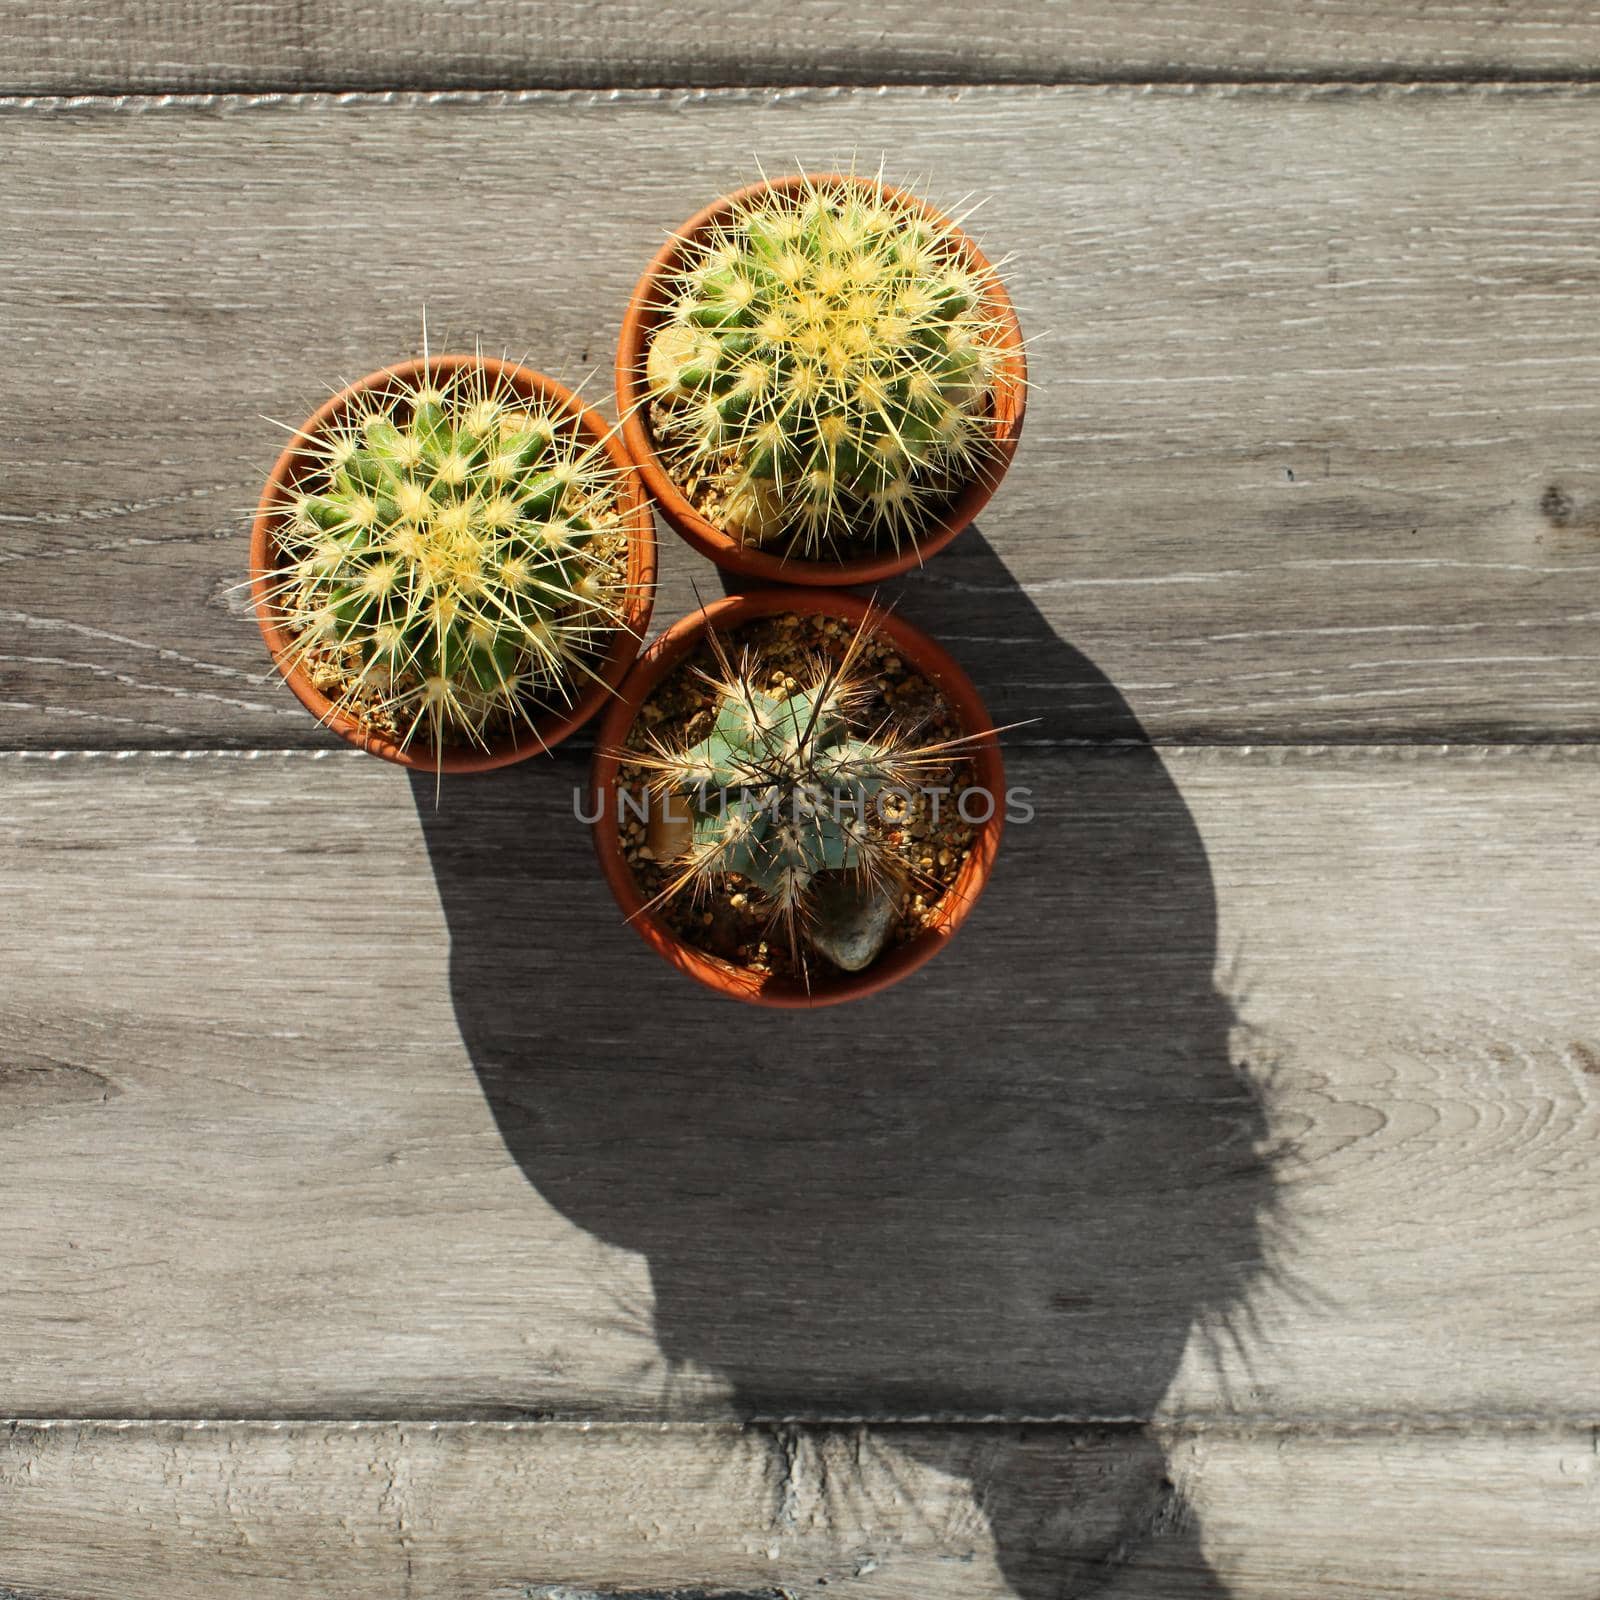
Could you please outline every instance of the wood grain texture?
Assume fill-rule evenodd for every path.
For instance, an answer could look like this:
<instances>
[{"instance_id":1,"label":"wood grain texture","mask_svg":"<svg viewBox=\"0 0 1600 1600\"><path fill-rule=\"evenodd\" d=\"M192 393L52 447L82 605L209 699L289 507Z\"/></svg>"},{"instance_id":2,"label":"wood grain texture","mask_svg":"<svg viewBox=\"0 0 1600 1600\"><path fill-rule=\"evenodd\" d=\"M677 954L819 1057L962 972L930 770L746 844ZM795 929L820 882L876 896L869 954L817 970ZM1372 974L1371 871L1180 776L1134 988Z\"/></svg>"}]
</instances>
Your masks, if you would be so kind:
<instances>
[{"instance_id":1,"label":"wood grain texture","mask_svg":"<svg viewBox=\"0 0 1600 1600\"><path fill-rule=\"evenodd\" d=\"M872 1003L808 1017L748 1013L688 985L620 924L571 809L572 757L443 789L349 755L10 757L0 764L0 873L8 886L0 1111L1 1415L441 1416L1168 1419L1594 1421L1600 1017L1595 1004L1600 751L1013 753L1010 780L1032 790L1036 820L1010 828L992 889L959 939L924 972Z\"/></svg>"},{"instance_id":2,"label":"wood grain texture","mask_svg":"<svg viewBox=\"0 0 1600 1600\"><path fill-rule=\"evenodd\" d=\"M711 1592L765 1600L824 1592L875 1600L946 1600L1094 1596L1136 1600L1325 1600L1329 1594L1404 1594L1414 1600L1591 1600L1600 1571L1593 1538L1600 1479L1592 1430L1554 1430L1496 1438L1427 1435L1267 1438L1209 1433L1164 1436L1171 1481L1129 1500L1139 1473L1118 1433L1057 1429L819 1429L785 1430L383 1424L21 1425L0 1439L0 1572L30 1600L225 1600L279 1591L363 1600L472 1594L503 1600L601 1600L595 1589L643 1600L707 1600ZM1032 1543L1007 1566L991 1522L1003 1508Z\"/></svg>"},{"instance_id":3,"label":"wood grain texture","mask_svg":"<svg viewBox=\"0 0 1600 1600\"><path fill-rule=\"evenodd\" d=\"M1107 738L1120 712L1087 680L1059 675L1067 638L1116 684L1152 738L1195 741L1593 739L1600 725L1600 236L1600 101L1589 91L1008 91L464 97L105 104L5 116L0 302L18 378L0 426L0 741L15 747L325 744L288 694L264 681L264 652L239 594L248 509L280 436L261 415L298 421L328 383L415 348L424 301L436 337L509 349L560 375L605 374L626 293L663 231L749 170L888 150L942 198L991 191L980 235L1010 266L1037 383L1017 463L974 538L966 537L897 589L905 612L950 642L1006 717L1045 716L1038 738ZM717 579L668 536L658 617L670 621Z\"/></svg>"},{"instance_id":4,"label":"wood grain texture","mask_svg":"<svg viewBox=\"0 0 1600 1600\"><path fill-rule=\"evenodd\" d=\"M1023 82L1171 79L1517 77L1592 74L1600 65L1600 26L1583 0L1468 0L1443 9L1420 0L1331 0L1310 7L1287 0L1156 0L1133 11L1108 0L1072 4L1001 0L977 12L947 1L885 0L867 9L808 0L711 5L702 0L610 0L602 6L551 0L222 0L2 0L0 20L9 44L0 87L27 92L496 87Z\"/></svg>"}]
</instances>

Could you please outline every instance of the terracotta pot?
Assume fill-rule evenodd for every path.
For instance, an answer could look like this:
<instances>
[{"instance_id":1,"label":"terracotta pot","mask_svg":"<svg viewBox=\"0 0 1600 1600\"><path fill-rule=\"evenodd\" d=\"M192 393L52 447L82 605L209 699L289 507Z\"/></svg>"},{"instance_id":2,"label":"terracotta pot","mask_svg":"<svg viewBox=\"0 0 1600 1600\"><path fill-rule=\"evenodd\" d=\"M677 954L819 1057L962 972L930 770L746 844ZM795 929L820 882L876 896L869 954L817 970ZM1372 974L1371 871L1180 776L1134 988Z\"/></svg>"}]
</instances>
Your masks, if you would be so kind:
<instances>
[{"instance_id":1,"label":"terracotta pot","mask_svg":"<svg viewBox=\"0 0 1600 1600\"><path fill-rule=\"evenodd\" d=\"M847 182L909 203L935 224L953 227L948 218L904 190L853 175L821 174L787 177L747 186L714 202L679 227L653 259L634 291L623 322L617 355L615 384L624 440L664 518L687 543L725 569L768 583L847 585L873 583L917 567L975 520L1010 465L1023 426L1026 395L1026 362L1021 333L1009 296L983 254L962 230L954 230L960 253L969 270L984 274L991 287L985 301L1000 319L1002 356L995 380L993 430L996 454L983 478L969 482L916 545L893 552L830 562L783 557L744 545L703 516L673 482L657 453L648 418L645 364L651 336L663 320L662 286L683 262L687 244L717 222L727 220L738 203L764 192L792 195L809 182Z\"/></svg>"},{"instance_id":2,"label":"terracotta pot","mask_svg":"<svg viewBox=\"0 0 1600 1600\"><path fill-rule=\"evenodd\" d=\"M653 601L656 555L653 520L644 490L623 445L601 417L562 384L517 364L461 353L408 361L376 371L331 397L304 424L279 457L267 481L253 523L250 552L253 603L263 638L289 688L316 718L357 748L402 766L430 772L464 773L491 770L548 750L593 716L623 680L647 631ZM552 710L488 748L436 751L431 745L415 744L406 749L340 710L292 662L295 644L268 592L282 555L274 532L300 481L316 467L303 435L317 436L343 417L363 396L429 372L439 377L480 366L528 402L542 401L571 416L584 439L603 445L615 466L622 470L621 490L628 527L627 591L622 614L626 625L617 629L598 669L599 681L588 681L570 707Z\"/></svg>"},{"instance_id":3,"label":"terracotta pot","mask_svg":"<svg viewBox=\"0 0 1600 1600\"><path fill-rule=\"evenodd\" d=\"M789 588L767 589L728 597L679 620L639 658L599 726L591 783L590 812L597 815L593 831L602 870L624 914L652 948L676 968L720 994L758 1005L804 1009L864 998L899 981L941 951L970 912L992 871L1003 827L1005 790L1004 767L993 723L975 687L953 658L935 641L892 613L878 612L874 630L892 641L906 664L935 685L955 713L962 733L991 736L970 749L976 782L995 798L993 815L979 827L969 858L937 907L934 922L914 939L887 951L865 971L818 979L809 991L797 980L759 974L686 944L655 912L647 911L622 849L617 817L618 760L616 756L643 704L665 679L696 652L709 626L727 632L750 622L790 612L803 616L821 614L856 626L869 614L869 603L855 595Z\"/></svg>"}]
</instances>

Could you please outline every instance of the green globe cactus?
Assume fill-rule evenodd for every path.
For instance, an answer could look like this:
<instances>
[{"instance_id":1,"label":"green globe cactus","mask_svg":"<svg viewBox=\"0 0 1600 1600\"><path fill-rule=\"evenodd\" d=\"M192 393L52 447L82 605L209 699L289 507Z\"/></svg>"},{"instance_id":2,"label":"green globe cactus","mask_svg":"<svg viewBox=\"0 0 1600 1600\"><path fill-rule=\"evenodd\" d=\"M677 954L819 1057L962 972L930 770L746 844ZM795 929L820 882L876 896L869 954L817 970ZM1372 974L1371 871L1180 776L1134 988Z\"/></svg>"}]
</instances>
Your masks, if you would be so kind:
<instances>
[{"instance_id":1,"label":"green globe cactus","mask_svg":"<svg viewBox=\"0 0 1600 1600\"><path fill-rule=\"evenodd\" d=\"M571 414L550 401L526 399L498 365L424 363L420 377L394 375L383 387L363 394L330 428L302 438L312 462L276 532L282 560L268 595L298 643L288 667L315 664L339 710L392 730L403 749L420 737L438 752L451 744L482 748L516 724L532 727L539 711L571 703L610 631L623 626L621 473L602 446L582 438Z\"/></svg>"},{"instance_id":2,"label":"green globe cactus","mask_svg":"<svg viewBox=\"0 0 1600 1600\"><path fill-rule=\"evenodd\" d=\"M685 746L651 734L644 749L619 749L616 756L643 772L658 814L686 825L674 873L654 904L685 892L698 899L733 877L744 881L785 932L798 965L800 940L816 929L820 893L828 875L845 875L868 893L911 873L894 842L895 817L930 772L946 771L981 734L918 745L915 728L882 717L862 732L876 691L873 678L861 668L862 651L872 632L869 615L841 657L816 654L799 675L770 674L760 652L746 648L735 664L714 630L708 635L718 671L702 675L715 694L712 728L701 740Z\"/></svg>"},{"instance_id":3,"label":"green globe cactus","mask_svg":"<svg viewBox=\"0 0 1600 1600\"><path fill-rule=\"evenodd\" d=\"M976 271L955 224L931 217L914 199L874 183L845 178L763 189L736 203L730 216L684 242L679 269L664 282L663 316L646 353L646 382L663 462L675 480L720 502L711 514L745 542L808 558L837 556L846 545L899 546L924 530L934 507L993 465L993 390L1004 322L987 271Z\"/></svg>"}]
</instances>

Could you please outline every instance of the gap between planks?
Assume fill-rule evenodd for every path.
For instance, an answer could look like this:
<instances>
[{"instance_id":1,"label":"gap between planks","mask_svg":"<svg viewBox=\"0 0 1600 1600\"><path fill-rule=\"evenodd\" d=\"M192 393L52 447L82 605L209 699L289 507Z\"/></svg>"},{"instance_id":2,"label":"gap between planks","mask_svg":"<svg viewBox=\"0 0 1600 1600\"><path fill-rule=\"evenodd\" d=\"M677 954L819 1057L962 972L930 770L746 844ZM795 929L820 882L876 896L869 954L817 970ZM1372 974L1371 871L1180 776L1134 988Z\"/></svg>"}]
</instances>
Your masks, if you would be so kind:
<instances>
[{"instance_id":1,"label":"gap between planks","mask_svg":"<svg viewBox=\"0 0 1600 1600\"><path fill-rule=\"evenodd\" d=\"M1600 1412L1587 1413L1366 1413L1355 1415L1236 1414L1216 1417L1088 1414L870 1414L752 1415L744 1418L602 1419L556 1416L528 1418L420 1417L401 1415L341 1416L166 1415L156 1416L0 1416L0 1431L98 1429L122 1433L171 1429L288 1432L322 1428L354 1433L397 1429L426 1434L526 1434L738 1436L758 1432L863 1428L878 1432L935 1428L958 1433L1022 1428L1073 1431L1152 1433L1169 1440L1292 1437L1302 1440L1353 1441L1376 1438L1431 1438L1536 1437L1590 1431L1600 1455Z\"/></svg>"},{"instance_id":2,"label":"gap between planks","mask_svg":"<svg viewBox=\"0 0 1600 1600\"><path fill-rule=\"evenodd\" d=\"M257 84L249 88L200 90L177 87L81 88L0 95L0 109L58 104L81 106L138 101L188 105L229 102L269 102L314 99L326 102L554 99L560 97L597 101L669 99L787 98L885 93L941 96L972 91L1058 90L1157 91L1302 91L1314 94L1416 90L1460 91L1564 89L1600 85L1600 67L1538 70L1406 67L1400 70L1297 75L1197 68L1066 73L957 75L922 81L887 78L871 83L820 73L804 84L734 81L689 84L673 79L650 84L585 86L490 84L469 88L443 83L300 88L289 82Z\"/></svg>"},{"instance_id":3,"label":"gap between planks","mask_svg":"<svg viewBox=\"0 0 1600 1600\"><path fill-rule=\"evenodd\" d=\"M1295 102L1340 99L1464 98L1590 96L1600 90L1600 71L1521 78L1511 75L1389 79L1202 78L1196 77L976 82L784 85L619 87L598 89L498 88L188 91L113 91L0 95L0 113L99 110L130 112L209 110L417 108L442 105L478 108L627 105L787 105L884 99L926 101L1012 98L1020 91L1084 98L1272 98Z\"/></svg>"},{"instance_id":4,"label":"gap between planks","mask_svg":"<svg viewBox=\"0 0 1600 1600\"><path fill-rule=\"evenodd\" d=\"M1280 764L1290 761L1324 761L1328 762L1449 760L1479 762L1522 759L1587 762L1600 759L1600 739L1430 743L1421 741L1371 740L1348 744L1297 742L1205 743L1126 740L1012 740L1001 741L1005 753L1062 751L1074 755L1132 756L1147 752L1190 762L1265 761ZM253 748L196 746L179 748L112 747L50 749L0 748L0 762L43 763L114 761L293 761L365 763L373 759L360 750L337 748ZM590 754L585 743L551 753L554 759Z\"/></svg>"}]
</instances>

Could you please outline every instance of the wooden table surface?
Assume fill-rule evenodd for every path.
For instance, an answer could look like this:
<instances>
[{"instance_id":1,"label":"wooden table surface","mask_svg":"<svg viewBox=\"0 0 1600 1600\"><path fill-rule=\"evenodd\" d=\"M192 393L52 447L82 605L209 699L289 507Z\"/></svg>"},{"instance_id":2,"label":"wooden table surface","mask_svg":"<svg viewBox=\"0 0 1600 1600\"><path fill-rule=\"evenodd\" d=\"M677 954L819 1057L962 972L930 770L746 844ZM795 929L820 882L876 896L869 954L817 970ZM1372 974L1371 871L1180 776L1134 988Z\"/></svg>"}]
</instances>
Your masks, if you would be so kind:
<instances>
[{"instance_id":1,"label":"wooden table surface","mask_svg":"<svg viewBox=\"0 0 1600 1600\"><path fill-rule=\"evenodd\" d=\"M776 1595L938 1600L1080 1596L1595 1600L1600 1565L1600 12L1587 0L1192 0L707 6L698 0L0 0L0 311L10 376L0 422L0 1583L5 1600ZM332 382L417 350L420 325L578 377L601 403L625 295L666 228L752 172L856 158L949 202L971 192L1033 342L1034 390L1018 462L978 527L891 594L954 649L1005 722L1010 770L1038 805L952 950L880 999L812 1017L752 1013L692 989L622 926L571 808L588 741L494 777L434 786L340 748L272 678L242 596L246 516L280 435ZM662 625L719 588L714 571L663 530Z\"/></svg>"}]
</instances>

